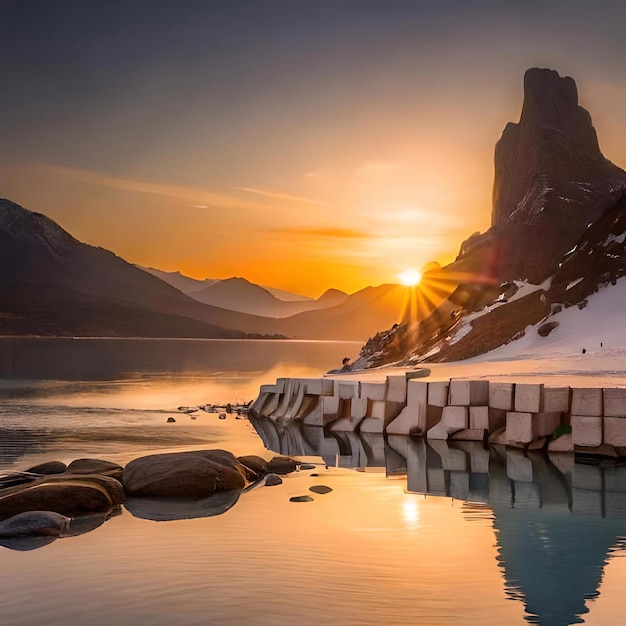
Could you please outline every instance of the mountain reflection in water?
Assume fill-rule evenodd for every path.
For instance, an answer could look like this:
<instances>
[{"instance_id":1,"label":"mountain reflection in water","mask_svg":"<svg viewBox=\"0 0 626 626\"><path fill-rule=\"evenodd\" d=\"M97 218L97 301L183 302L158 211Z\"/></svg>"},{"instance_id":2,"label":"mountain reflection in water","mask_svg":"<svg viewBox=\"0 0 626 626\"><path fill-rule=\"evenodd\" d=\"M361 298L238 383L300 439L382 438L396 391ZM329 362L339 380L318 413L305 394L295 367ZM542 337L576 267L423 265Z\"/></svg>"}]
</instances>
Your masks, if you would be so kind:
<instances>
[{"instance_id":1,"label":"mountain reflection in water","mask_svg":"<svg viewBox=\"0 0 626 626\"><path fill-rule=\"evenodd\" d=\"M282 427L266 417L250 419L268 449L287 455L320 456L328 466L351 468L383 467L388 476L406 475L407 491L463 500L466 519L470 522L476 517L490 515L497 538L499 564L503 572L509 597L524 602L529 623L543 624L569 624L584 622L580 616L588 612L585 602L597 597L605 566L612 553L626 547L626 468L610 463L587 464L575 461L573 455L528 453L499 446L486 447L481 443L413 440L404 436L385 436L381 434L331 431L293 421Z\"/></svg>"}]
</instances>

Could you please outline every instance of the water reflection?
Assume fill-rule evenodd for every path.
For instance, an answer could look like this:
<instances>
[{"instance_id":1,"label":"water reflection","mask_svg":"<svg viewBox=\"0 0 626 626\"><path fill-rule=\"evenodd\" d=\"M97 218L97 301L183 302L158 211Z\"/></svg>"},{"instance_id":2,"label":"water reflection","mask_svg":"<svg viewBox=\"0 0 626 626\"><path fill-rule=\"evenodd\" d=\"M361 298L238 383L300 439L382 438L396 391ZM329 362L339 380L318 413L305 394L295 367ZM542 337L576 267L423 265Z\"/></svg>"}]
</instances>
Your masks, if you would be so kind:
<instances>
[{"instance_id":1,"label":"water reflection","mask_svg":"<svg viewBox=\"0 0 626 626\"><path fill-rule=\"evenodd\" d=\"M583 622L581 616L587 612L586 602L597 597L605 566L614 551L626 548L626 468L613 464L575 462L572 455L528 454L498 446L484 447L482 443L413 440L407 437L355 432L335 432L293 421L283 428L266 418L253 418L252 423L268 448L285 454L318 455L329 465L345 467L381 467L391 476L406 474L407 491L462 500L468 521L487 515L491 517L499 549L498 563L503 573L508 596L525 604L528 622L542 624L567 624ZM403 511L405 519L415 524L417 509Z\"/></svg>"}]
</instances>

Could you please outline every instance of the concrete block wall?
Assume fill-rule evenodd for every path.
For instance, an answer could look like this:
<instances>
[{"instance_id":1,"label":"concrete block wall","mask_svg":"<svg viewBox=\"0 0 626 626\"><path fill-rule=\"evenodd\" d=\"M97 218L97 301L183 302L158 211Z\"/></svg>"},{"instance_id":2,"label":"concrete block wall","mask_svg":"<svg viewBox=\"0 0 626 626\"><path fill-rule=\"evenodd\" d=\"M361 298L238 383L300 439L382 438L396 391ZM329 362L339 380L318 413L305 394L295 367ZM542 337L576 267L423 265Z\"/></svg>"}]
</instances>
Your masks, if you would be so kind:
<instances>
[{"instance_id":1,"label":"concrete block wall","mask_svg":"<svg viewBox=\"0 0 626 626\"><path fill-rule=\"evenodd\" d=\"M591 451L603 445L626 449L626 388L592 388L557 386L537 383L490 381L483 379L452 379L448 381L427 381L423 379L409 379L404 375L389 375L384 382L364 382L341 379L298 379L278 378L275 384L262 385L258 397L251 406L251 412L276 420L302 419L305 423L339 430L402 435L424 436L430 440L481 441L488 435L490 442L520 448L540 449L546 447L554 451ZM552 434L562 424L571 425L571 432L552 441Z\"/></svg>"}]
</instances>

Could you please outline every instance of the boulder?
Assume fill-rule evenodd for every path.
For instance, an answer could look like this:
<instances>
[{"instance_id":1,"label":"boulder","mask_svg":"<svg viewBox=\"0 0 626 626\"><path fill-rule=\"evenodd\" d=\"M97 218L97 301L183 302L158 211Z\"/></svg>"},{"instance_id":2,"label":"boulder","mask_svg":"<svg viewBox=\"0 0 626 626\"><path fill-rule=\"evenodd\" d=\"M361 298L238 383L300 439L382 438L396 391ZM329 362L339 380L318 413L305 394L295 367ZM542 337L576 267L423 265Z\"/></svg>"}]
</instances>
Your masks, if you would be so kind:
<instances>
[{"instance_id":1,"label":"boulder","mask_svg":"<svg viewBox=\"0 0 626 626\"><path fill-rule=\"evenodd\" d=\"M5 519L17 514L32 511L50 511L68 516L107 511L123 502L125 498L124 490L120 482L110 477L94 475L73 476L66 474L60 474L37 479L27 484L9 488L0 492L0 519Z\"/></svg>"},{"instance_id":2,"label":"boulder","mask_svg":"<svg viewBox=\"0 0 626 626\"><path fill-rule=\"evenodd\" d=\"M74 460L67 468L67 472L71 474L95 474L105 476L109 476L121 482L123 473L123 467L115 463L109 461L91 458Z\"/></svg>"},{"instance_id":3,"label":"boulder","mask_svg":"<svg viewBox=\"0 0 626 626\"><path fill-rule=\"evenodd\" d=\"M241 489L246 485L246 470L233 454L223 450L201 450L185 452L149 455L132 461L125 467L123 474L123 483L128 496L159 498L157 497L188 499L198 499L207 497L218 491Z\"/></svg>"},{"instance_id":4,"label":"boulder","mask_svg":"<svg viewBox=\"0 0 626 626\"><path fill-rule=\"evenodd\" d=\"M290 502L310 502L314 500L311 496L305 495L301 495L303 496L294 496L290 498Z\"/></svg>"},{"instance_id":5,"label":"boulder","mask_svg":"<svg viewBox=\"0 0 626 626\"><path fill-rule=\"evenodd\" d=\"M267 463L267 470L272 473L284 475L292 472L296 470L297 466L297 462L290 458L289 457L275 456Z\"/></svg>"},{"instance_id":6,"label":"boulder","mask_svg":"<svg viewBox=\"0 0 626 626\"><path fill-rule=\"evenodd\" d=\"M268 474L266 477L265 482L265 486L274 486L282 484L283 482L282 478L276 474Z\"/></svg>"},{"instance_id":7,"label":"boulder","mask_svg":"<svg viewBox=\"0 0 626 626\"><path fill-rule=\"evenodd\" d=\"M243 465L248 475L248 480L255 480L263 476L268 473L267 462L261 457L255 455L239 456L238 461Z\"/></svg>"},{"instance_id":8,"label":"boulder","mask_svg":"<svg viewBox=\"0 0 626 626\"><path fill-rule=\"evenodd\" d=\"M549 335L555 328L559 326L559 321L553 321L546 323L542 324L537 330L537 332L541 337L545 337Z\"/></svg>"},{"instance_id":9,"label":"boulder","mask_svg":"<svg viewBox=\"0 0 626 626\"><path fill-rule=\"evenodd\" d=\"M58 461L48 461L29 468L26 472L37 474L47 475L60 474L66 471L67 467L65 463Z\"/></svg>"},{"instance_id":10,"label":"boulder","mask_svg":"<svg viewBox=\"0 0 626 626\"><path fill-rule=\"evenodd\" d=\"M35 536L60 536L63 532L69 528L70 520L68 517L51 511L28 511L13 516L0 522L0 538L30 537Z\"/></svg>"},{"instance_id":11,"label":"boulder","mask_svg":"<svg viewBox=\"0 0 626 626\"><path fill-rule=\"evenodd\" d=\"M323 485L315 485L311 487L308 489L312 492L319 494L325 494L329 493L333 491L333 489L327 486Z\"/></svg>"}]
</instances>

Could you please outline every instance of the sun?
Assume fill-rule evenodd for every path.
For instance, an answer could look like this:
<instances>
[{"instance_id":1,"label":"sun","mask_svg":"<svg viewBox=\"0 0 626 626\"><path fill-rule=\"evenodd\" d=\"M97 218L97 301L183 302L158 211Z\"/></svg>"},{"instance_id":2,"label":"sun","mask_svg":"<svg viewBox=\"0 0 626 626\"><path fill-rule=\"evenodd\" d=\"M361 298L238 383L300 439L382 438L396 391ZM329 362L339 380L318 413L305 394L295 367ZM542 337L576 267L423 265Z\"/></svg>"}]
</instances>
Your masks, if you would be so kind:
<instances>
[{"instance_id":1,"label":"sun","mask_svg":"<svg viewBox=\"0 0 626 626\"><path fill-rule=\"evenodd\" d=\"M421 281L422 275L417 271L413 269L409 269L399 274L398 277L403 285L408 286L415 286Z\"/></svg>"}]
</instances>

